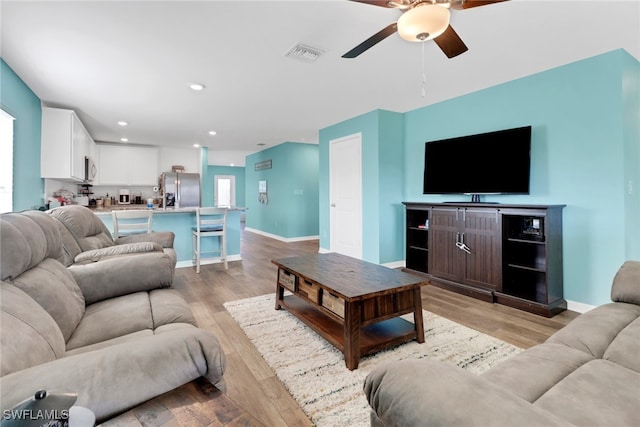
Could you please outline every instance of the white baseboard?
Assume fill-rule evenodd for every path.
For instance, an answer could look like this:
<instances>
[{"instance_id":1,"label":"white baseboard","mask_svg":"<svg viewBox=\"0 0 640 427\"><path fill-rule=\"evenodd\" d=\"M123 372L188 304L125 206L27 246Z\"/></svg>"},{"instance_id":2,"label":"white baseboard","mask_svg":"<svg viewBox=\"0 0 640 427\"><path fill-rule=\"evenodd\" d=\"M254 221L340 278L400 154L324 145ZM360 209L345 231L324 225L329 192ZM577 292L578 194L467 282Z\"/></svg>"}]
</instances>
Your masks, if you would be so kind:
<instances>
[{"instance_id":1,"label":"white baseboard","mask_svg":"<svg viewBox=\"0 0 640 427\"><path fill-rule=\"evenodd\" d=\"M284 242L288 243L295 242L313 240L319 240L319 235L313 236L304 236L291 238L287 238L277 235L269 233L260 230L249 228L251 227L245 227L245 231L247 231L267 237L268 237Z\"/></svg>"},{"instance_id":2,"label":"white baseboard","mask_svg":"<svg viewBox=\"0 0 640 427\"><path fill-rule=\"evenodd\" d=\"M194 268L193 260L186 260L184 261L180 261L176 263L176 268ZM201 259L200 265L217 264L223 262L217 257L213 258ZM242 259L240 253L235 255L227 255L227 262L236 261L241 261Z\"/></svg>"},{"instance_id":3,"label":"white baseboard","mask_svg":"<svg viewBox=\"0 0 640 427\"><path fill-rule=\"evenodd\" d=\"M333 251L323 248L319 248L318 253L323 254L330 253Z\"/></svg>"},{"instance_id":4,"label":"white baseboard","mask_svg":"<svg viewBox=\"0 0 640 427\"><path fill-rule=\"evenodd\" d=\"M595 306L586 304L573 301L567 300L567 308L568 310L580 313L584 313L591 310L597 306Z\"/></svg>"},{"instance_id":5,"label":"white baseboard","mask_svg":"<svg viewBox=\"0 0 640 427\"><path fill-rule=\"evenodd\" d=\"M382 265L389 268L393 269L404 268L406 265L405 261L396 261L394 262L393 262L381 264Z\"/></svg>"}]
</instances>

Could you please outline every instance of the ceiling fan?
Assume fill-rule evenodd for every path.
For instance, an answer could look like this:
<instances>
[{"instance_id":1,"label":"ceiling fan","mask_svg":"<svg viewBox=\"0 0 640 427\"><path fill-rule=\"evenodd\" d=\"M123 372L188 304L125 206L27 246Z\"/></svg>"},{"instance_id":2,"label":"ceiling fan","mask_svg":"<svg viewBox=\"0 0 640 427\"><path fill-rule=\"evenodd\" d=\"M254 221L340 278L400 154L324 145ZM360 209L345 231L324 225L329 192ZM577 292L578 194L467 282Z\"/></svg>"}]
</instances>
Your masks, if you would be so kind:
<instances>
[{"instance_id":1,"label":"ceiling fan","mask_svg":"<svg viewBox=\"0 0 640 427\"><path fill-rule=\"evenodd\" d=\"M397 31L402 38L409 41L424 41L433 39L449 59L466 52L468 48L449 24L450 8L460 10L502 2L507 0L379 0L370 1L366 0L349 0L357 2L388 8L400 9L403 13L397 22L391 24L386 27L343 55L342 58L355 58L378 43Z\"/></svg>"}]
</instances>

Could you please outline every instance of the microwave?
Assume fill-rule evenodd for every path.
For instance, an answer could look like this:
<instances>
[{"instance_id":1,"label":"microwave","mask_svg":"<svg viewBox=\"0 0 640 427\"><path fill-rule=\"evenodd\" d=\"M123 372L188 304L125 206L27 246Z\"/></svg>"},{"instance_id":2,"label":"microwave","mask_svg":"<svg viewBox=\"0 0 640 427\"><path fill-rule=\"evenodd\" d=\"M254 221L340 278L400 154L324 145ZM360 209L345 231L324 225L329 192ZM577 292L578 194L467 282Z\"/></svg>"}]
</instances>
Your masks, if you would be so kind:
<instances>
[{"instance_id":1,"label":"microwave","mask_svg":"<svg viewBox=\"0 0 640 427\"><path fill-rule=\"evenodd\" d=\"M96 165L94 161L91 157L86 156L85 159L85 182L93 182L96 178L97 173L97 169Z\"/></svg>"}]
</instances>

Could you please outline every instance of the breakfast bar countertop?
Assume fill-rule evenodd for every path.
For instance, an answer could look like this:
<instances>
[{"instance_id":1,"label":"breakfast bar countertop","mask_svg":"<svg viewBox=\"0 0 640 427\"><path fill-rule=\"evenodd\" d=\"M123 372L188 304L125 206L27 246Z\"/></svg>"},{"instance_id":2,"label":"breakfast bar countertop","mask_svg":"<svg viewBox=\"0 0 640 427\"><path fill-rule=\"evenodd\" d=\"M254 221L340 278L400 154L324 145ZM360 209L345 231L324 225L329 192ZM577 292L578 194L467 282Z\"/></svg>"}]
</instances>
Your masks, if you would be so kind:
<instances>
[{"instance_id":1,"label":"breakfast bar countertop","mask_svg":"<svg viewBox=\"0 0 640 427\"><path fill-rule=\"evenodd\" d=\"M146 210L147 208L145 204L139 204L119 205L118 204L105 207L96 208L92 207L90 208L97 216L110 215L112 211L119 210ZM177 208L172 207L168 208L164 208L154 207L153 210L154 214L186 213L195 212L197 208L193 207ZM246 211L247 207L241 207L233 206L228 208L231 211Z\"/></svg>"}]
</instances>

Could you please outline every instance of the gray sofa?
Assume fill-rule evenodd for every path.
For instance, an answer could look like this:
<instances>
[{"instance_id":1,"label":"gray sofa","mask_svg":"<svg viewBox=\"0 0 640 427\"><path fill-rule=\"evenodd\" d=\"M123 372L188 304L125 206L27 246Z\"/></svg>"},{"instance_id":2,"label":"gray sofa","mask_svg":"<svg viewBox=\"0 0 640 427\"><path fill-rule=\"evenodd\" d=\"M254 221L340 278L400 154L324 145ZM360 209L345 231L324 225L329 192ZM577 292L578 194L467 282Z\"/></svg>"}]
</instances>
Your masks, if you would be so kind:
<instances>
[{"instance_id":1,"label":"gray sofa","mask_svg":"<svg viewBox=\"0 0 640 427\"><path fill-rule=\"evenodd\" d=\"M67 269L59 229L53 216L39 211L0 214L0 340L1 350L0 373L0 405L4 411L30 396L41 387L48 390L70 389L78 394L76 404L91 409L99 422L201 376L224 391L225 356L216 337L207 331L198 328L188 304L171 286L175 261L164 252L123 255L88 264L75 264Z\"/></svg>"},{"instance_id":2,"label":"gray sofa","mask_svg":"<svg viewBox=\"0 0 640 427\"><path fill-rule=\"evenodd\" d=\"M102 221L88 208L80 205L69 205L52 209L47 212L58 221L56 225L59 229L63 249L65 256L63 262L66 266L96 262L121 255L128 255L134 253L164 252L174 261L174 268L177 258L176 253L173 248L174 234L168 231L161 231L120 237L114 241L113 237Z\"/></svg>"},{"instance_id":3,"label":"gray sofa","mask_svg":"<svg viewBox=\"0 0 640 427\"><path fill-rule=\"evenodd\" d=\"M371 426L598 426L615 427L640 425L640 261L626 261L614 277L611 295L612 302L582 314L552 336L544 343L533 347L507 360L478 376L454 366L430 360L419 360L395 362L371 372L365 380L364 390L371 407Z\"/></svg>"}]
</instances>

